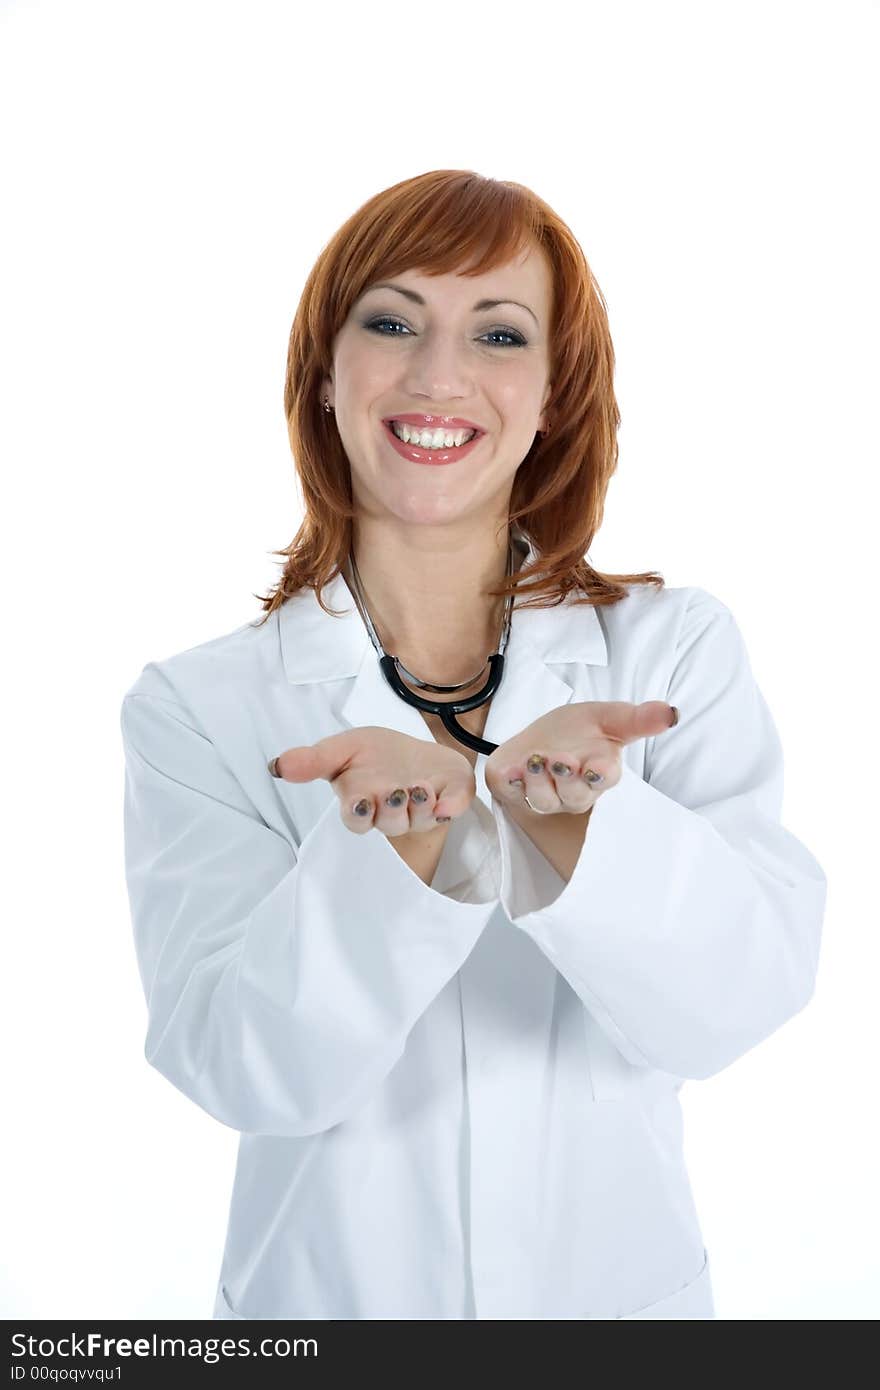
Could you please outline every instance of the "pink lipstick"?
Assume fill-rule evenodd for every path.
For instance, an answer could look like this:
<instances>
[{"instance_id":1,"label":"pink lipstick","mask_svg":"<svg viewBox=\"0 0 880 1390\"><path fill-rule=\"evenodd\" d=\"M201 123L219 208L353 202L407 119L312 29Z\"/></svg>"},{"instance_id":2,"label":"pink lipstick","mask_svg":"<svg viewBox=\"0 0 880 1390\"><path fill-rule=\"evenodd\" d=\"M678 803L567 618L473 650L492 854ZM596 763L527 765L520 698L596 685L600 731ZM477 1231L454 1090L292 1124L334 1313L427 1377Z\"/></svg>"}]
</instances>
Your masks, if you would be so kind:
<instances>
[{"instance_id":1,"label":"pink lipstick","mask_svg":"<svg viewBox=\"0 0 880 1390\"><path fill-rule=\"evenodd\" d=\"M473 438L462 445L443 448L428 449L420 446L405 443L395 435L393 430L388 422L383 422L383 428L388 436L392 445L401 456L411 462L430 465L441 465L455 462L470 452L479 443L483 436L483 432L478 432Z\"/></svg>"}]
</instances>

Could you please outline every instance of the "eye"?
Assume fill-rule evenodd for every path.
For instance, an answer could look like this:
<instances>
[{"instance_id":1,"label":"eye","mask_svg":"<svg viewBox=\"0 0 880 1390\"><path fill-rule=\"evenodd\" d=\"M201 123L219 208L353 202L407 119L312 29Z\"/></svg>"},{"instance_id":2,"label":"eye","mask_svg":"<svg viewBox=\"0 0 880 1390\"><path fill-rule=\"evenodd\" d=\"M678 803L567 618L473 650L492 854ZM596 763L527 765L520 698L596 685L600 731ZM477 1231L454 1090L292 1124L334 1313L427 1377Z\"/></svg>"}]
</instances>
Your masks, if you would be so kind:
<instances>
[{"instance_id":1,"label":"eye","mask_svg":"<svg viewBox=\"0 0 880 1390\"><path fill-rule=\"evenodd\" d=\"M488 331L482 337L506 337L512 341L508 344L494 343L489 346L506 346L521 347L526 345L525 339L515 330L504 327L500 327ZM389 316L381 316L380 318L369 321L363 326L370 331L377 332L381 336L389 336L389 334L382 331L384 325L405 329L408 335L410 331L407 326L399 319ZM403 336L399 333L391 333L390 336Z\"/></svg>"}]
</instances>

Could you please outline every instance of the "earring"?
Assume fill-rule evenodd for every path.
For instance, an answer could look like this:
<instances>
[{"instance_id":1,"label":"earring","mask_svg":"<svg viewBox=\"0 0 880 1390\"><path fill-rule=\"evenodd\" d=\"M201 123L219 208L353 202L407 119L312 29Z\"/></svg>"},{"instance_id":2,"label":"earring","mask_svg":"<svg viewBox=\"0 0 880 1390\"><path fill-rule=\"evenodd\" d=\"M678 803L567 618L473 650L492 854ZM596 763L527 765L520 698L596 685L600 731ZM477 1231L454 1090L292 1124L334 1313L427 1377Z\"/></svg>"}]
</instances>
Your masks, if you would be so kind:
<instances>
[{"instance_id":1,"label":"earring","mask_svg":"<svg viewBox=\"0 0 880 1390\"><path fill-rule=\"evenodd\" d=\"M323 405L324 410L328 413L332 413L332 407L329 402L329 398L324 396Z\"/></svg>"}]
</instances>

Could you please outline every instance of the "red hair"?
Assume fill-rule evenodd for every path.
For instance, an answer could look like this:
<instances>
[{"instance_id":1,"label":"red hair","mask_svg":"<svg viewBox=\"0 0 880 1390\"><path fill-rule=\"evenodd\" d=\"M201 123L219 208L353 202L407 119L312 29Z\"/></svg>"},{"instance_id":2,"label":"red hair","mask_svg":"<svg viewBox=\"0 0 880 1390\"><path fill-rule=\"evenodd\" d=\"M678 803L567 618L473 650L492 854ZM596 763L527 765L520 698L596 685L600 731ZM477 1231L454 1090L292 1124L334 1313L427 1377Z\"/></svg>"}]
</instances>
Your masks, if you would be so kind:
<instances>
[{"instance_id":1,"label":"red hair","mask_svg":"<svg viewBox=\"0 0 880 1390\"><path fill-rule=\"evenodd\" d=\"M256 595L269 615L303 587L312 587L326 613L339 616L322 601L321 588L341 571L350 550L354 517L350 467L332 415L322 410L320 387L332 368L332 345L353 304L371 283L412 268L427 274L479 275L538 245L549 258L553 279L551 378L553 388L547 404L550 433L537 436L513 479L508 524L516 523L540 553L535 564L520 569L485 595L499 597L528 588L532 607L556 606L573 589L585 595L571 601L603 606L626 597L626 584L665 584L659 573L607 574L593 570L584 557L602 520L606 492L617 465L620 416L613 388L614 355L604 298L574 235L548 205L524 185L490 179L468 170L434 170L397 183L370 198L339 229L320 254L306 282L290 332L283 406L306 513L291 546L271 553L287 557L282 576L269 596Z\"/></svg>"}]
</instances>

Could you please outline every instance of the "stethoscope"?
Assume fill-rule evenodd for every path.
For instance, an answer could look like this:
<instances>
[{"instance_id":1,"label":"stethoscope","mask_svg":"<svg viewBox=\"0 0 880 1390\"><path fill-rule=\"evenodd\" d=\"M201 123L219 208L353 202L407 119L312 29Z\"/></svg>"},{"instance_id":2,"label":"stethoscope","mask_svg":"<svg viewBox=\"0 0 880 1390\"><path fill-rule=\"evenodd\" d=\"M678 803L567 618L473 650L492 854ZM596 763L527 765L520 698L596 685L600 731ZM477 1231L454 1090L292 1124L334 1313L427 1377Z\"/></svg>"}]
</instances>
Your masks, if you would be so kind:
<instances>
[{"instance_id":1,"label":"stethoscope","mask_svg":"<svg viewBox=\"0 0 880 1390\"><path fill-rule=\"evenodd\" d=\"M404 685L401 676L420 689L449 694L468 687L481 675L485 665L472 680L449 686L437 685L422 681L409 672L398 657L386 653L370 618L353 553L349 553L352 593L379 659L379 664L385 679L398 696L412 707L439 717L447 731L457 740L471 749L489 755L499 746L475 735L458 723L456 716L482 706L494 695L500 685L504 669L504 655L510 635L513 594L507 594L498 651L487 659L490 671L487 682L480 691L459 701L432 701L415 693ZM509 539L507 577L513 574L513 544Z\"/></svg>"}]
</instances>

